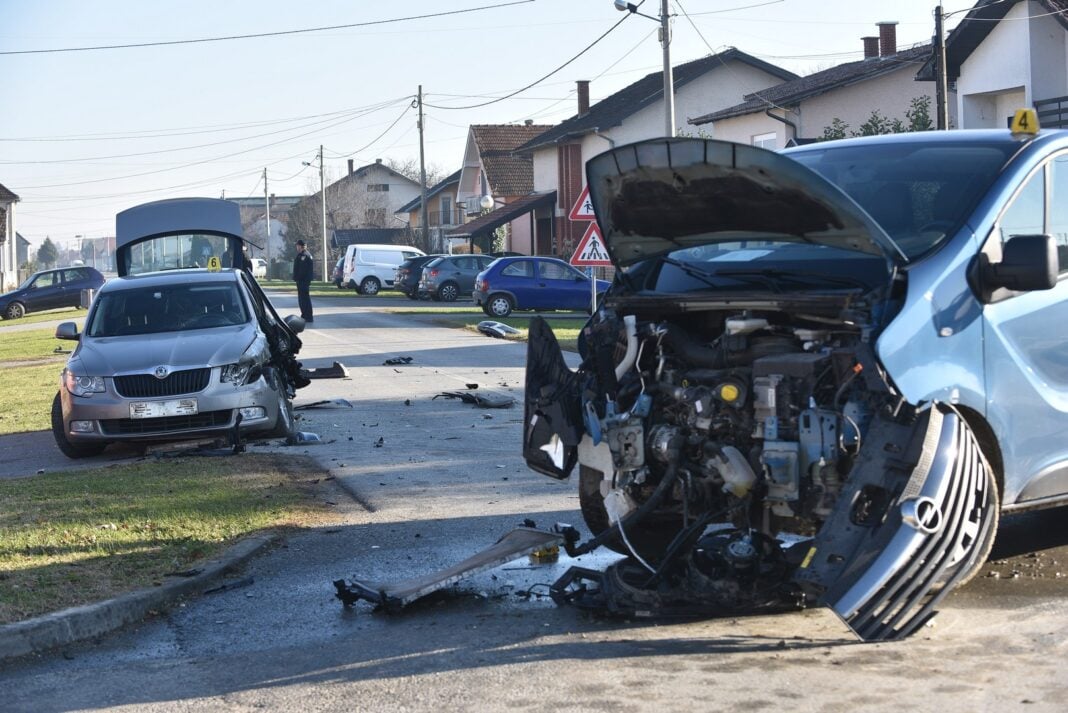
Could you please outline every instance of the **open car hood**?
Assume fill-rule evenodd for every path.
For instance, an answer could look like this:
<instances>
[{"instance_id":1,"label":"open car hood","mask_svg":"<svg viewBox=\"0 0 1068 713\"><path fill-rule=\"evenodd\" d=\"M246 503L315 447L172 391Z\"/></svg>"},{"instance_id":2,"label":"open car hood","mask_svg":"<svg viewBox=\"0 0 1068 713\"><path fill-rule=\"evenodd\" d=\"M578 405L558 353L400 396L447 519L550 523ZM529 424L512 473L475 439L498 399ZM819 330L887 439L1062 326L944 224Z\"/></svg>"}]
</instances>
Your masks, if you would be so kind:
<instances>
[{"instance_id":1,"label":"open car hood","mask_svg":"<svg viewBox=\"0 0 1068 713\"><path fill-rule=\"evenodd\" d=\"M717 140L660 138L617 147L587 161L587 180L594 209L613 263L619 268L678 249L744 240L774 240L818 244L877 255L899 265L908 261L905 254L873 219L841 190L816 173L784 155L756 147Z\"/></svg>"}]
</instances>

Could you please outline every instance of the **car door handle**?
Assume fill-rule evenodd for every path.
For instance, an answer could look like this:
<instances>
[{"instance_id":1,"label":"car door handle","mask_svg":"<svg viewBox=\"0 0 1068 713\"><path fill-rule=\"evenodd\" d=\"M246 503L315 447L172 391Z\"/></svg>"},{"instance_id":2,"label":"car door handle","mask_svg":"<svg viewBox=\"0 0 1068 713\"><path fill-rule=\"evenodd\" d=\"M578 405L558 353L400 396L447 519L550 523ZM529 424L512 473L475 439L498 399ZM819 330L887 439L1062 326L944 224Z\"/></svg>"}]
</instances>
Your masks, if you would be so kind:
<instances>
[{"instance_id":1,"label":"car door handle","mask_svg":"<svg viewBox=\"0 0 1068 713\"><path fill-rule=\"evenodd\" d=\"M547 283L541 282L537 284L540 287L544 287L548 286L545 284Z\"/></svg>"}]
</instances>

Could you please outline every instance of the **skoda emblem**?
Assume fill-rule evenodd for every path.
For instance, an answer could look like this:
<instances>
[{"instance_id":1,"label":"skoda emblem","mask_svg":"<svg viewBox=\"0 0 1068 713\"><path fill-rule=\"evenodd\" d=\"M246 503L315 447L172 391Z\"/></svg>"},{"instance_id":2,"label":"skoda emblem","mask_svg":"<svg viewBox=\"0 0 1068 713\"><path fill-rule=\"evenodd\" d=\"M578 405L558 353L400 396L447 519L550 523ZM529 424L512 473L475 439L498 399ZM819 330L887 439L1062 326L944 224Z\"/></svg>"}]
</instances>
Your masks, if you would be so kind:
<instances>
[{"instance_id":1,"label":"skoda emblem","mask_svg":"<svg viewBox=\"0 0 1068 713\"><path fill-rule=\"evenodd\" d=\"M934 534L941 529L943 521L943 514L938 504L932 499L928 497L920 497L904 502L901 506L901 512L904 522L915 529L926 534Z\"/></svg>"},{"instance_id":2,"label":"skoda emblem","mask_svg":"<svg viewBox=\"0 0 1068 713\"><path fill-rule=\"evenodd\" d=\"M162 365L157 367L154 371L154 376L158 379L162 380L168 377L169 371L167 367Z\"/></svg>"}]
</instances>

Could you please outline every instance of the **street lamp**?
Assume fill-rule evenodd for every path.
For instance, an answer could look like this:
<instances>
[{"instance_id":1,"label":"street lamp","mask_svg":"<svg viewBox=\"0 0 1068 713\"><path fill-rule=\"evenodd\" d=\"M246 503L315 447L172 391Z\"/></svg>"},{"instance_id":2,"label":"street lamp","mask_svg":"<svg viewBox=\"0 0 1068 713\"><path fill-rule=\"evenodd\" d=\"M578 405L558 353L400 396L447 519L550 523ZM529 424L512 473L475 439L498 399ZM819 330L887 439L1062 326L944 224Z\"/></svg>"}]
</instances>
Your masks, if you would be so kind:
<instances>
[{"instance_id":1,"label":"street lamp","mask_svg":"<svg viewBox=\"0 0 1068 713\"><path fill-rule=\"evenodd\" d=\"M625 11L651 19L660 23L659 37L663 48L663 70L665 113L665 135L669 137L675 137L675 116L673 86L673 74L670 57L670 16L668 6L668 0L661 0L661 12L659 18L639 12L635 4L621 0L614 0L614 7L620 11Z\"/></svg>"}]
</instances>

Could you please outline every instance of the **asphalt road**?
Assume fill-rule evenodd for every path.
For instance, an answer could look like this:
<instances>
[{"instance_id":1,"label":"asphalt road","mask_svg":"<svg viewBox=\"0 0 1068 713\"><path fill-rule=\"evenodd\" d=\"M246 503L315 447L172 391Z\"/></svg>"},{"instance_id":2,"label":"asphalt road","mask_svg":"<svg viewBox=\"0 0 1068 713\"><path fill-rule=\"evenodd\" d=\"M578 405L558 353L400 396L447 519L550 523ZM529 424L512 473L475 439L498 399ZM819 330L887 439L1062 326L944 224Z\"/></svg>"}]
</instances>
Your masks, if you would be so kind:
<instances>
[{"instance_id":1,"label":"asphalt road","mask_svg":"<svg viewBox=\"0 0 1068 713\"><path fill-rule=\"evenodd\" d=\"M391 617L362 604L347 612L333 597L332 580L347 576L390 581L449 565L483 548L528 516L541 525L580 521L574 483L559 483L527 471L519 456L521 407L491 412L432 396L476 382L481 389L521 396L524 347L337 300L317 305L315 328L306 333L305 362L314 368L339 360L351 370L351 381L317 381L299 394L298 404L333 398L348 398L356 407L301 411L303 429L321 434L324 444L295 449L315 456L357 496L356 502L338 498L338 524L305 533L252 562L236 579L252 577L252 585L204 596L127 631L37 658L7 664L0 672L1 708L13 711L48 711L124 707L134 710L583 710L695 710L886 711L1063 710L1068 690L1068 581L1056 573L1068 570L1068 527L1063 509L1008 521L985 574L946 601L934 623L906 642L860 645L832 614L820 610L773 617L661 623L600 620L554 605L541 594L573 561L537 566L522 560L477 577ZM384 359L411 355L409 366L383 366ZM593 556L580 563L600 568L609 558ZM284 313L296 300L280 297Z\"/></svg>"}]
</instances>

